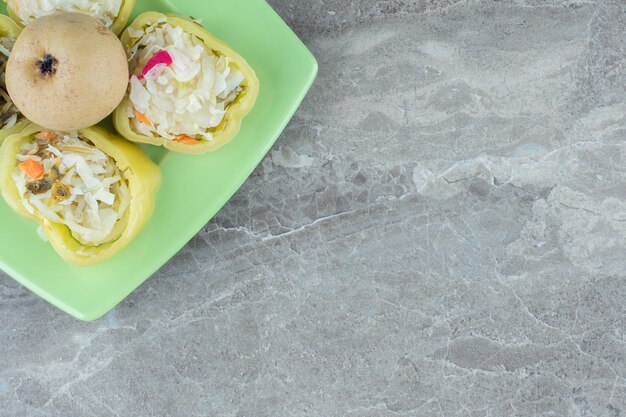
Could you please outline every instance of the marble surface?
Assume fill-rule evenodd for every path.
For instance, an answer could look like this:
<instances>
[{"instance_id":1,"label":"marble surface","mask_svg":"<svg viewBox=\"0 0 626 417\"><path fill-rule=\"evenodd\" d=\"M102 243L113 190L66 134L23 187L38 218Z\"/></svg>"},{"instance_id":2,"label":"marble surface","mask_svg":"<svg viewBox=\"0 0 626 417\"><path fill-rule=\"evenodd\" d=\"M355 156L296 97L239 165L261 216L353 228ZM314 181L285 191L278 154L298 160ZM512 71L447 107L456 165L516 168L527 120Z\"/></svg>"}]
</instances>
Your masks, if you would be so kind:
<instances>
[{"instance_id":1,"label":"marble surface","mask_svg":"<svg viewBox=\"0 0 626 417\"><path fill-rule=\"evenodd\" d=\"M54 309L3 275L0 281L0 416L273 416L626 416L626 3L622 0L484 0L269 0L318 57L321 72L311 92L278 142L242 189L179 254L107 316L93 323L81 323Z\"/></svg>"}]
</instances>

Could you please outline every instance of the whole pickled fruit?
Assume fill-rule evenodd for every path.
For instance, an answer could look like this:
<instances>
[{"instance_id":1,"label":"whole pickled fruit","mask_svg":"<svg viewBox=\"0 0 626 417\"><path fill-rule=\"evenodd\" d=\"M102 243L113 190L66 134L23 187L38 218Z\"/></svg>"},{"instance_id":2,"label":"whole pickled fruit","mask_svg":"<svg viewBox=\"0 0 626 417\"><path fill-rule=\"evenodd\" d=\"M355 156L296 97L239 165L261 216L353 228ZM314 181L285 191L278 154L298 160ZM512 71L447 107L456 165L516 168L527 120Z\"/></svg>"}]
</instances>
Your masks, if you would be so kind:
<instances>
[{"instance_id":1,"label":"whole pickled fruit","mask_svg":"<svg viewBox=\"0 0 626 417\"><path fill-rule=\"evenodd\" d=\"M89 127L101 121L115 109L124 96L128 81L128 65L123 47L113 32L93 17L78 13L58 13L40 18L23 29L14 46L7 64L6 77L6 86L11 99L22 114L33 122L49 129L64 131Z\"/></svg>"}]
</instances>

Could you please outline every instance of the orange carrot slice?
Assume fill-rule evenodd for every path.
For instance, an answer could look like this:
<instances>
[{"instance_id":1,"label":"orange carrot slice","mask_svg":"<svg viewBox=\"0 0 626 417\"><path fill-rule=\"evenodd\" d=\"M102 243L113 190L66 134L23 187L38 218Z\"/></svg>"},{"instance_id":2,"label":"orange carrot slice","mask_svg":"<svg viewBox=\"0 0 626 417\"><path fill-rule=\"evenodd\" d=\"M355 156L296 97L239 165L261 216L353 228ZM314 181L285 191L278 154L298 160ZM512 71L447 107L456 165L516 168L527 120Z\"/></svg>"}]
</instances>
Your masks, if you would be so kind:
<instances>
[{"instance_id":1,"label":"orange carrot slice","mask_svg":"<svg viewBox=\"0 0 626 417\"><path fill-rule=\"evenodd\" d=\"M44 169L42 165L38 162L32 159L29 159L22 162L18 165L28 176L34 179L39 179L43 177L44 173Z\"/></svg>"},{"instance_id":2,"label":"orange carrot slice","mask_svg":"<svg viewBox=\"0 0 626 417\"><path fill-rule=\"evenodd\" d=\"M144 124L148 126L152 126L152 124L149 120L144 114L137 112L135 116L136 116L137 120Z\"/></svg>"},{"instance_id":3,"label":"orange carrot slice","mask_svg":"<svg viewBox=\"0 0 626 417\"><path fill-rule=\"evenodd\" d=\"M56 133L48 131L41 131L35 135L35 138L41 140L51 140L57 138L58 136Z\"/></svg>"},{"instance_id":4,"label":"orange carrot slice","mask_svg":"<svg viewBox=\"0 0 626 417\"><path fill-rule=\"evenodd\" d=\"M175 141L183 144L190 145L197 145L201 143L201 142L196 139L190 137L186 135L177 135L174 140Z\"/></svg>"}]
</instances>

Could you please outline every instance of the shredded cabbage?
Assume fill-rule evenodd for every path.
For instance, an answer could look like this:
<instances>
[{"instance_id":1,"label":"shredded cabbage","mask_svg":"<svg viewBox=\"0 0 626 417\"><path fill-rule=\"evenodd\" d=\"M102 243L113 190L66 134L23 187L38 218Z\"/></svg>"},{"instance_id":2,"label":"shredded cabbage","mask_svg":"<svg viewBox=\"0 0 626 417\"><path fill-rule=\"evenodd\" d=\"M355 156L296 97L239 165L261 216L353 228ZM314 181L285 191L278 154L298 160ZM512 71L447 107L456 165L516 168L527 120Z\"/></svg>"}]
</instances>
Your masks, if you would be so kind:
<instances>
[{"instance_id":1,"label":"shredded cabbage","mask_svg":"<svg viewBox=\"0 0 626 417\"><path fill-rule=\"evenodd\" d=\"M17 108L13 103L7 92L5 81L5 76L7 61L14 43L15 42L7 37L0 38L0 127L1 129L13 127L21 117L21 116Z\"/></svg>"},{"instance_id":2,"label":"shredded cabbage","mask_svg":"<svg viewBox=\"0 0 626 417\"><path fill-rule=\"evenodd\" d=\"M181 27L174 27L161 20L143 30L130 30L131 37L138 39L130 51L129 65L134 70L130 80L130 102L128 113L135 131L149 137L160 136L170 140L175 140L183 135L199 140L213 140L211 131L222 122L227 108L238 96L242 90L243 74L237 69L230 65L230 59L211 50L196 36L185 32ZM162 49L168 52L172 59L172 65L158 64L140 78L142 70L153 56Z\"/></svg>"},{"instance_id":3,"label":"shredded cabbage","mask_svg":"<svg viewBox=\"0 0 626 417\"><path fill-rule=\"evenodd\" d=\"M50 221L65 224L71 231L74 238L84 245L98 245L116 239L122 231L115 227L119 220L123 218L130 201L130 194L126 180L112 159L91 144L80 139L76 133L56 133L57 137L51 140L36 139L23 145L17 157L18 163L30 159L35 160L43 166L44 174L42 178L36 179L30 178L18 165L12 175L25 207L31 214L37 212Z\"/></svg>"},{"instance_id":4,"label":"shredded cabbage","mask_svg":"<svg viewBox=\"0 0 626 417\"><path fill-rule=\"evenodd\" d=\"M57 12L77 12L91 15L99 20L108 27L110 27L120 11L122 0L8 0L7 5L15 11L24 24L28 24L37 18Z\"/></svg>"}]
</instances>

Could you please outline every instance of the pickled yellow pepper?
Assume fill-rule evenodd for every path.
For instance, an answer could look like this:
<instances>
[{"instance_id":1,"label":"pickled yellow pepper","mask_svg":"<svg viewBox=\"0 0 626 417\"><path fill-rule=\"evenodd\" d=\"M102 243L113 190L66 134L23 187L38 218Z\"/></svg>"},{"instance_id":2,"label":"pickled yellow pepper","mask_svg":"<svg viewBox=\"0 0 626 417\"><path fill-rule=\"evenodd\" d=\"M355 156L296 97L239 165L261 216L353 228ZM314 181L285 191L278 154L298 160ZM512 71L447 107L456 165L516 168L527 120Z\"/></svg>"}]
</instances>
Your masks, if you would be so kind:
<instances>
[{"instance_id":1,"label":"pickled yellow pepper","mask_svg":"<svg viewBox=\"0 0 626 417\"><path fill-rule=\"evenodd\" d=\"M178 132L171 132L179 137L175 140L171 140L160 136L150 137L137 132L132 126L128 111L130 104L128 93L114 113L113 122L118 132L127 139L134 142L162 146L175 152L199 154L215 150L232 140L237 134L240 128L242 120L253 107L259 92L259 81L254 71L242 57L222 41L211 34L201 25L193 19L173 14L166 14L155 12L147 12L138 16L135 20L122 34L121 41L128 55L133 46L141 39L130 35L146 29L159 21L167 23L174 27L179 27L185 32L195 36L203 42L207 49L219 56L224 56L230 59L230 66L239 70L243 74L244 80L241 86L242 90L234 102L228 105L223 119L219 125L210 131L213 136L213 140L196 140ZM137 117L145 123L150 122L141 115Z\"/></svg>"},{"instance_id":2,"label":"pickled yellow pepper","mask_svg":"<svg viewBox=\"0 0 626 417\"><path fill-rule=\"evenodd\" d=\"M17 157L23 145L34 140L36 135L45 130L36 125L30 123L21 132L7 137L0 148L0 190L4 199L14 211L25 217L39 222L43 227L43 231L58 254L66 261L79 266L87 266L99 263L109 258L117 253L133 240L151 216L154 206L155 194L160 185L161 176L159 167L152 162L144 152L135 145L122 139L99 126L78 130L78 137L88 141L112 159L127 182L130 194L129 206L123 218L124 227L120 236L114 240L93 246L81 244L72 234L66 225L49 220L35 210L33 215L26 209L12 175L19 163Z\"/></svg>"},{"instance_id":3,"label":"pickled yellow pepper","mask_svg":"<svg viewBox=\"0 0 626 417\"><path fill-rule=\"evenodd\" d=\"M121 4L120 9L110 28L113 33L119 35L126 25L131 15L135 5L135 0L122 0ZM7 5L7 11L10 17L21 26L24 27L25 25L20 18L17 11L12 8L10 2ZM20 3L15 2L16 6Z\"/></svg>"},{"instance_id":4,"label":"pickled yellow pepper","mask_svg":"<svg viewBox=\"0 0 626 417\"><path fill-rule=\"evenodd\" d=\"M4 15L0 15L0 38L8 38L15 41L21 32L21 28L10 18ZM16 124L8 128L0 129L0 145L6 137L14 133L20 132L28 123L25 118L20 115ZM5 88L4 93L8 95Z\"/></svg>"}]
</instances>

